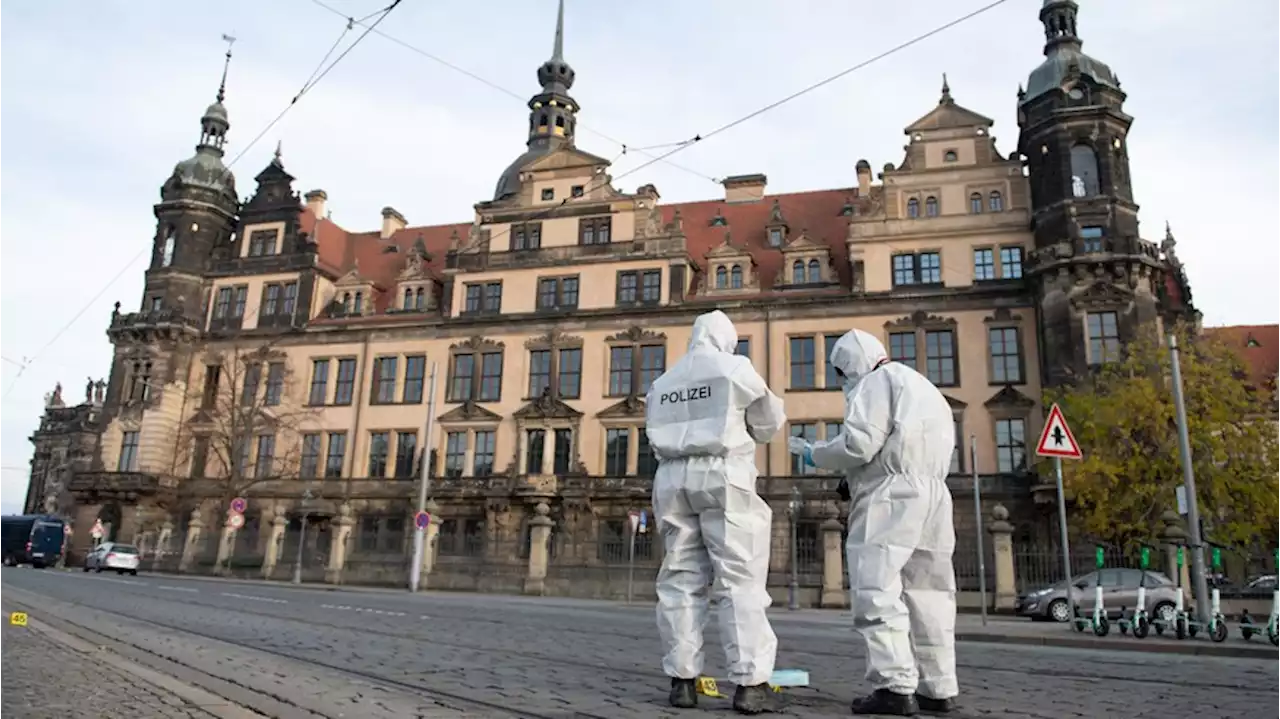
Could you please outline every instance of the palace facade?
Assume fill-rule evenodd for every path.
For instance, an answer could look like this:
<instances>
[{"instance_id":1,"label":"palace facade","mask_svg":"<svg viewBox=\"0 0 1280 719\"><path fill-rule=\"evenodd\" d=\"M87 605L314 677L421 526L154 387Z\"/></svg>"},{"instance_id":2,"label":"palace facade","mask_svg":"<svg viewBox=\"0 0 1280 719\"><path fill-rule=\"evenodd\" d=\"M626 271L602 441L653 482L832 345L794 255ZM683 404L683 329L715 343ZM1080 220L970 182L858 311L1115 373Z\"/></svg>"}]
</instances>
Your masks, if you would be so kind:
<instances>
[{"instance_id":1,"label":"palace facade","mask_svg":"<svg viewBox=\"0 0 1280 719\"><path fill-rule=\"evenodd\" d=\"M530 555L531 527L549 526L546 591L605 595L630 559L628 511L646 509L655 462L642 429L648 385L684 353L694 317L717 307L730 315L741 333L738 347L785 400L790 427L757 451L761 492L776 508L775 568L783 575L819 555L820 525L843 516L827 476L807 476L786 450L786 433L821 439L835 430L845 403L826 356L835 339L853 326L879 335L895 360L913 364L945 393L955 412L954 491L969 497L976 473L988 498L1004 504L1017 533L1051 538L1046 488L1030 469L1042 416L1041 391L1112 357L1139 326L1196 316L1173 242L1142 239L1130 181L1126 95L1109 66L1083 53L1074 1L1048 0L1040 11L1046 55L1017 94L1019 146L999 151L990 119L961 105L944 81L937 104L905 126L905 155L878 170L858 159L848 187L771 195L763 173L726 178L722 197L666 204L653 184L628 192L612 185L608 161L577 146L575 72L564 56L563 11L529 106L527 149L499 174L493 194L476 203L469 221L414 227L394 207L383 208L377 231L351 231L329 220L323 189L299 193L279 154L257 175L254 196L241 204L222 150L231 126L223 88L200 120L200 144L163 183L145 290L133 307L116 307L107 330L115 349L109 377L85 388L85 401L72 407L56 392L36 433L28 507L73 517L77 553L90 545L89 528L100 520L108 537L136 542L175 567L286 576L300 560L310 579L391 582L403 578L424 456L434 516L431 580L436 586L507 587L498 577ZM662 550L645 533L636 537L639 578L649 582ZM224 527L228 499L247 498L243 527ZM956 501L957 527L970 537L975 519L970 503Z\"/></svg>"}]
</instances>

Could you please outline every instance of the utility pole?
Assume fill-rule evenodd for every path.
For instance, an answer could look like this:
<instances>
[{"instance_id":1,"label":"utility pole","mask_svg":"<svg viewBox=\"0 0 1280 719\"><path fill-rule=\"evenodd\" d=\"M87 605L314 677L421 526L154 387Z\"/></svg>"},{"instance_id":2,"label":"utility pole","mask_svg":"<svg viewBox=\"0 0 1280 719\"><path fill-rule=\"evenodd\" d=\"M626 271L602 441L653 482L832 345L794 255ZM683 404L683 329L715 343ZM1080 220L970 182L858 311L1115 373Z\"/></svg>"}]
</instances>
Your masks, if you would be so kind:
<instances>
[{"instance_id":1,"label":"utility pole","mask_svg":"<svg viewBox=\"0 0 1280 719\"><path fill-rule=\"evenodd\" d=\"M1208 626L1209 595L1205 571L1205 561L1194 473L1188 432L1177 339L1173 332L1167 337L1172 371L1172 380L1177 422L1179 445L1188 510L1188 532L1191 548L1192 576L1197 617L1202 626Z\"/></svg>"},{"instance_id":2,"label":"utility pole","mask_svg":"<svg viewBox=\"0 0 1280 719\"><path fill-rule=\"evenodd\" d=\"M435 413L437 377L437 365L434 361L430 369L427 412L424 441L422 447L422 458L417 508L417 512L425 512L429 494L430 482L430 452L433 442L434 417ZM413 550L410 571L410 592L417 592L421 581L421 568L425 546L426 528L415 525L413 540Z\"/></svg>"},{"instance_id":3,"label":"utility pole","mask_svg":"<svg viewBox=\"0 0 1280 719\"><path fill-rule=\"evenodd\" d=\"M302 513L300 531L292 578L292 583L296 585L302 583L302 569L304 557L304 552L309 514L309 503L312 498L310 488L306 488L303 493L299 503L302 507Z\"/></svg>"},{"instance_id":4,"label":"utility pole","mask_svg":"<svg viewBox=\"0 0 1280 719\"><path fill-rule=\"evenodd\" d=\"M800 486L793 484L789 507L790 529L790 576L788 598L788 609L794 611L799 609L798 594L799 587L798 582L798 549L797 545L798 531L798 516L801 506Z\"/></svg>"}]
</instances>

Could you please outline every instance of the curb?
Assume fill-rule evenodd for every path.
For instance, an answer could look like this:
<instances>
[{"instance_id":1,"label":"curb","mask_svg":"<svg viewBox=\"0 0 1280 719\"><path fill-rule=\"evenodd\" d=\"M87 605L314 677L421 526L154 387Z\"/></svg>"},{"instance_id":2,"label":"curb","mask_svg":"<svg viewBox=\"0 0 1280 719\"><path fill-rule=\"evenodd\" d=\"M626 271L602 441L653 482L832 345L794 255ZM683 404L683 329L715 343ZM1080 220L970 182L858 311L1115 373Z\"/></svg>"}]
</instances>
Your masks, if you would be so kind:
<instances>
[{"instance_id":1,"label":"curb","mask_svg":"<svg viewBox=\"0 0 1280 719\"><path fill-rule=\"evenodd\" d=\"M1070 648L1110 651L1120 651L1155 654L1170 654L1251 659L1276 660L1280 655L1274 647L1264 646L1249 646L1205 643L1199 640L1182 641L1175 643L1164 642L1156 643L1147 643L1140 640L1128 640L1110 641L1100 638L1065 636L1000 635L975 632L956 632L956 641L997 644Z\"/></svg>"}]
</instances>

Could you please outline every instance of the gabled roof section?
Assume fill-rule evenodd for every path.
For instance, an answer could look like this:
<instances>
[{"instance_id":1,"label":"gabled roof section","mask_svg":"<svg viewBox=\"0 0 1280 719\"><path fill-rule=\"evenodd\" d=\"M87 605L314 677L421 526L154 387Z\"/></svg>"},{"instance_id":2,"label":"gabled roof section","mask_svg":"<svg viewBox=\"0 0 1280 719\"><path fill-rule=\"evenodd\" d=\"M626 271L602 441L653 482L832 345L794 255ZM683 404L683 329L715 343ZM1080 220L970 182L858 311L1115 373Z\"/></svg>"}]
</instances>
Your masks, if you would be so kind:
<instances>
[{"instance_id":1,"label":"gabled roof section","mask_svg":"<svg viewBox=\"0 0 1280 719\"><path fill-rule=\"evenodd\" d=\"M957 104L951 96L949 85L944 74L942 94L938 104L934 109L914 122L903 131L907 134L932 131L978 127L991 128L995 121Z\"/></svg>"}]
</instances>

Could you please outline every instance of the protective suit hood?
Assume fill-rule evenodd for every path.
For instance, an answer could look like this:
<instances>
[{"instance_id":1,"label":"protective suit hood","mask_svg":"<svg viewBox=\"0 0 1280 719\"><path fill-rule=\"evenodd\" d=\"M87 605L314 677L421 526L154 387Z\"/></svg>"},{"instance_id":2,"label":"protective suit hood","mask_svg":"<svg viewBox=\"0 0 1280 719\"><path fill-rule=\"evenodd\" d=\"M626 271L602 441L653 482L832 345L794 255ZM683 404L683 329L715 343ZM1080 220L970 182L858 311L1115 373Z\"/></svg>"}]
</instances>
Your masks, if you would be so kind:
<instances>
[{"instance_id":1,"label":"protective suit hood","mask_svg":"<svg viewBox=\"0 0 1280 719\"><path fill-rule=\"evenodd\" d=\"M832 364L844 374L848 383L855 383L882 363L888 360L884 346L875 336L855 328L842 336L836 343L830 357Z\"/></svg>"},{"instance_id":2,"label":"protective suit hood","mask_svg":"<svg viewBox=\"0 0 1280 719\"><path fill-rule=\"evenodd\" d=\"M698 316L695 320L689 345L689 351L707 347L731 354L735 351L738 340L736 329L732 322L724 312L717 310Z\"/></svg>"}]
</instances>

